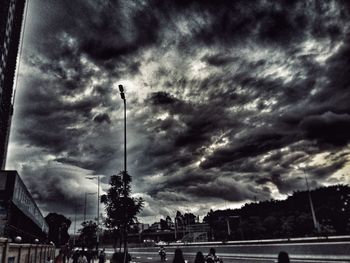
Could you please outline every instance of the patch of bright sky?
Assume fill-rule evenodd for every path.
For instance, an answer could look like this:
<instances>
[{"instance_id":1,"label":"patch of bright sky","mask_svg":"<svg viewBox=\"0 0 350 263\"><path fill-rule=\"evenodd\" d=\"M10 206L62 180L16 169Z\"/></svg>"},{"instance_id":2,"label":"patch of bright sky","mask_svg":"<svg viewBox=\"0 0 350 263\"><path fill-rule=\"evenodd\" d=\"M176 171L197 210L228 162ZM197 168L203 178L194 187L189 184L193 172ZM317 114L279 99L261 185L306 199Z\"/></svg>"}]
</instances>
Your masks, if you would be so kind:
<instances>
[{"instance_id":1,"label":"patch of bright sky","mask_svg":"<svg viewBox=\"0 0 350 263\"><path fill-rule=\"evenodd\" d=\"M80 61L81 65L88 69L94 71L92 72L96 72L100 71L99 67L97 66L90 60L84 55L81 55L80 57Z\"/></svg>"},{"instance_id":2,"label":"patch of bright sky","mask_svg":"<svg viewBox=\"0 0 350 263\"><path fill-rule=\"evenodd\" d=\"M200 164L206 160L206 157L211 155L217 150L224 147L229 144L230 141L228 137L226 137L227 135L227 133L223 133L223 134L217 137L212 144L206 147L205 152L200 158L198 161L196 161L194 165L196 166L200 166Z\"/></svg>"},{"instance_id":3,"label":"patch of bright sky","mask_svg":"<svg viewBox=\"0 0 350 263\"><path fill-rule=\"evenodd\" d=\"M43 154L42 149L43 148L31 145L26 145L24 146L15 142L9 143L8 150L6 168L8 170L21 170L24 164L28 164L32 165L35 163L40 164L48 162L56 159L58 157L51 155ZM17 159L21 159L21 165L17 165L19 164ZM26 156L26 158L20 157L22 158L18 158L18 156ZM27 157L30 156L30 158Z\"/></svg>"},{"instance_id":4,"label":"patch of bright sky","mask_svg":"<svg viewBox=\"0 0 350 263\"><path fill-rule=\"evenodd\" d=\"M84 99L85 95L84 94L84 90L83 92L77 93L76 93L73 95L63 95L60 97L61 101L62 101L74 104L75 103L76 103Z\"/></svg>"},{"instance_id":5,"label":"patch of bright sky","mask_svg":"<svg viewBox=\"0 0 350 263\"><path fill-rule=\"evenodd\" d=\"M189 72L192 76L196 78L203 79L209 76L210 72L208 69L208 68L207 64L197 59L196 59L192 62L191 62L189 66L190 72Z\"/></svg>"},{"instance_id":6,"label":"patch of bright sky","mask_svg":"<svg viewBox=\"0 0 350 263\"><path fill-rule=\"evenodd\" d=\"M333 185L336 183L346 184L350 184L350 151L348 150L343 150L345 151L338 152L336 155L340 156L345 155L347 156L347 162L343 167L336 171L330 176L328 178L326 182L324 182L324 185ZM325 152L316 155L313 157L311 163L308 165L317 166L326 166L331 164L332 160L327 159L330 157L334 158L338 158L336 156L334 157L331 152Z\"/></svg>"},{"instance_id":7,"label":"patch of bright sky","mask_svg":"<svg viewBox=\"0 0 350 263\"><path fill-rule=\"evenodd\" d=\"M269 188L271 192L271 197L272 195L274 199L279 199L279 200L288 198L286 194L281 194L279 191L279 190L276 185L271 182L267 182L264 186L265 186Z\"/></svg>"},{"instance_id":8,"label":"patch of bright sky","mask_svg":"<svg viewBox=\"0 0 350 263\"><path fill-rule=\"evenodd\" d=\"M218 207L218 210L234 209L238 209L245 205L247 202L247 200L243 200L245 201L237 201L233 202L227 201L222 201L222 202L218 204L218 203L213 204L213 206L209 206L211 207L208 209L208 213L210 208L214 207Z\"/></svg>"},{"instance_id":9,"label":"patch of bright sky","mask_svg":"<svg viewBox=\"0 0 350 263\"><path fill-rule=\"evenodd\" d=\"M290 66L291 65L285 64L279 64L275 63L277 64L272 64L267 67L263 70L262 69L261 73L257 75L260 77L271 79L282 79L284 83L288 83L288 82L292 81L296 74L295 69Z\"/></svg>"},{"instance_id":10,"label":"patch of bright sky","mask_svg":"<svg viewBox=\"0 0 350 263\"><path fill-rule=\"evenodd\" d=\"M130 101L130 99L134 99L140 103L143 102L151 91L149 87L145 85L141 78L133 77L135 78L131 78L119 79L115 86L116 86L116 93L118 93L119 98L115 98L118 100L120 99L119 91L117 86L120 84L123 85L126 99L128 101ZM128 106L127 109L128 111Z\"/></svg>"},{"instance_id":11,"label":"patch of bright sky","mask_svg":"<svg viewBox=\"0 0 350 263\"><path fill-rule=\"evenodd\" d=\"M312 157L310 162L306 165L311 166L323 166L328 163L327 157L332 153L328 152L321 152L323 153L316 154ZM307 170L307 167L306 168Z\"/></svg>"},{"instance_id":12,"label":"patch of bright sky","mask_svg":"<svg viewBox=\"0 0 350 263\"><path fill-rule=\"evenodd\" d=\"M66 127L66 130L75 130L75 129L77 130L86 128L86 123L83 122L83 119L79 124L76 120L74 124Z\"/></svg>"},{"instance_id":13,"label":"patch of bright sky","mask_svg":"<svg viewBox=\"0 0 350 263\"><path fill-rule=\"evenodd\" d=\"M338 52L340 47L343 45L343 42L341 41L335 44L333 43L331 39L323 39L319 40L314 38L309 38L309 39L302 43L301 42L300 49L301 50L298 54L297 52L297 56L311 55L314 57L315 61L319 63L320 65L324 65L327 59L329 58Z\"/></svg>"},{"instance_id":14,"label":"patch of bright sky","mask_svg":"<svg viewBox=\"0 0 350 263\"><path fill-rule=\"evenodd\" d=\"M292 81L296 75L301 75L303 74L298 74L302 69L297 60L293 60L284 50L273 47L265 47L259 46L255 44L249 44L246 48L240 49L240 53L243 59L244 59L248 62L256 63L262 61L266 62L265 64L259 67L255 73L258 78L282 79L286 83Z\"/></svg>"},{"instance_id":15,"label":"patch of bright sky","mask_svg":"<svg viewBox=\"0 0 350 263\"><path fill-rule=\"evenodd\" d=\"M158 119L162 120L163 121L169 117L170 116L168 112L163 112L159 114L155 117Z\"/></svg>"},{"instance_id":16,"label":"patch of bright sky","mask_svg":"<svg viewBox=\"0 0 350 263\"><path fill-rule=\"evenodd\" d=\"M266 161L267 160L270 158L271 158L272 155L277 153L279 150L272 150L274 151L270 151L260 157L260 160L257 162L260 164L264 164Z\"/></svg>"},{"instance_id":17,"label":"patch of bright sky","mask_svg":"<svg viewBox=\"0 0 350 263\"><path fill-rule=\"evenodd\" d=\"M210 22L211 24L212 17L205 12L198 13L194 15L194 14L185 10L175 18L171 26L174 26L173 30L165 30L163 33L164 45L170 44L172 45L180 40L184 38L191 38L194 32L203 27L206 27Z\"/></svg>"},{"instance_id":18,"label":"patch of bright sky","mask_svg":"<svg viewBox=\"0 0 350 263\"><path fill-rule=\"evenodd\" d=\"M145 180L149 183L160 183L164 181L165 179L164 180L164 175L163 173L160 173L150 176L145 177L144 180Z\"/></svg>"}]
</instances>

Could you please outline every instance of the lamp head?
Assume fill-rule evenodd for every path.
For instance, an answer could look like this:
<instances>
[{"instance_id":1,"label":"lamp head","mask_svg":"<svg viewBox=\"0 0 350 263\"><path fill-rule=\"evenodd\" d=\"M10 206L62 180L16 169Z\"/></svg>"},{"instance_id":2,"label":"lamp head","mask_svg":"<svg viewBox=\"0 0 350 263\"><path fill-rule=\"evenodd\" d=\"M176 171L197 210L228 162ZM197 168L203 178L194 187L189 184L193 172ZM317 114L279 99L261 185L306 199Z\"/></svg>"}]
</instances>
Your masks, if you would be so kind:
<instances>
[{"instance_id":1,"label":"lamp head","mask_svg":"<svg viewBox=\"0 0 350 263\"><path fill-rule=\"evenodd\" d=\"M124 91L123 85L118 85L119 89L119 90L122 94Z\"/></svg>"}]
</instances>

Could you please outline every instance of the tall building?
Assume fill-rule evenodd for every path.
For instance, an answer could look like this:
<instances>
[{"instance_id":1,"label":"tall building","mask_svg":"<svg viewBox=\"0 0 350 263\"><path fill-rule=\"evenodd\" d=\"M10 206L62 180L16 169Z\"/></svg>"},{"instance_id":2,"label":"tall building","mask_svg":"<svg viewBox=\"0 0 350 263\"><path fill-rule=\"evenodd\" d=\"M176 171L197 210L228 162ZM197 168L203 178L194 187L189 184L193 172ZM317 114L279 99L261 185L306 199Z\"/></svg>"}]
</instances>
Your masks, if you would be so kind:
<instances>
[{"instance_id":1,"label":"tall building","mask_svg":"<svg viewBox=\"0 0 350 263\"><path fill-rule=\"evenodd\" d=\"M6 162L7 146L13 108L12 101L13 87L14 83L18 52L20 40L22 23L25 4L25 0L1 0L0 9L0 51L1 55L0 66L0 165L3 170Z\"/></svg>"}]
</instances>

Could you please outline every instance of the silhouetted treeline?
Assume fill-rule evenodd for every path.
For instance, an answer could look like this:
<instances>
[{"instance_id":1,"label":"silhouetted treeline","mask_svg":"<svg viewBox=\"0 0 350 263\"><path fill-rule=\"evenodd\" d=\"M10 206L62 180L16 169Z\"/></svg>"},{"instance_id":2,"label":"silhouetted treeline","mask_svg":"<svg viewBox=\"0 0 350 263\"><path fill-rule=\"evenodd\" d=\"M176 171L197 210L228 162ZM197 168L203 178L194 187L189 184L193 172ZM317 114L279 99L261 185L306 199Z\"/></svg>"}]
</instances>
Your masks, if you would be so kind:
<instances>
[{"instance_id":1,"label":"silhouetted treeline","mask_svg":"<svg viewBox=\"0 0 350 263\"><path fill-rule=\"evenodd\" d=\"M309 199L307 191L295 192L285 200L273 200L246 204L240 209L217 210L208 212L203 221L209 224L211 228L211 240L231 240L273 238L300 237L320 235L342 235L350 233L350 187L343 185L335 185L337 186L324 187L311 191L311 195L317 220L320 227L320 233L315 229L311 212Z\"/></svg>"}]
</instances>

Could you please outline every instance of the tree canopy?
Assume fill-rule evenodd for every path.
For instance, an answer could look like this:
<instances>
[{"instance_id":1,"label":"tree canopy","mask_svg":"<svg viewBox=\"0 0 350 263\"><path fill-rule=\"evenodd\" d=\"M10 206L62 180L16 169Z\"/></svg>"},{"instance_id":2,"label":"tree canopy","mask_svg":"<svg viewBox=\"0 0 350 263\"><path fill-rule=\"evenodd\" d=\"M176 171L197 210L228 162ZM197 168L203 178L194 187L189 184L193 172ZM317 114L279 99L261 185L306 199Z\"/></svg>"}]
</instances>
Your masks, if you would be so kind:
<instances>
[{"instance_id":1,"label":"tree canopy","mask_svg":"<svg viewBox=\"0 0 350 263\"><path fill-rule=\"evenodd\" d=\"M97 238L97 226L96 222L91 221L87 221L82 223L82 229L79 230L80 234L79 238L80 238L82 244L84 244L84 246L90 249L94 248L96 246Z\"/></svg>"},{"instance_id":2,"label":"tree canopy","mask_svg":"<svg viewBox=\"0 0 350 263\"><path fill-rule=\"evenodd\" d=\"M67 243L68 243L70 237L68 233L68 230L71 224L71 220L68 219L63 215L55 213L49 213L45 218L46 221L49 227L49 232L48 237L50 241L54 242L57 248L58 247Z\"/></svg>"},{"instance_id":3,"label":"tree canopy","mask_svg":"<svg viewBox=\"0 0 350 263\"><path fill-rule=\"evenodd\" d=\"M314 228L307 191L295 192L285 200L272 200L260 202L247 203L242 208L238 209L216 210L217 211L210 210L205 217L203 221L209 224L212 230L212 234L211 238L217 240L236 239L282 238L280 237L298 237L318 235L331 235L333 234L342 235L350 233L350 186L337 185L335 186L325 187L313 190L311 193L317 220L320 226L321 232L317 233L316 229Z\"/></svg>"},{"instance_id":4,"label":"tree canopy","mask_svg":"<svg viewBox=\"0 0 350 263\"><path fill-rule=\"evenodd\" d=\"M105 204L107 215L105 222L106 227L113 230L116 230L116 233L123 234L124 238L124 243L127 238L125 234L127 230L129 230L131 225L137 221L136 215L140 212L143 206L143 202L142 198L136 198L131 196L131 177L128 173L123 171L116 175L111 176L110 183L110 187L106 195L101 196L101 202Z\"/></svg>"}]
</instances>

